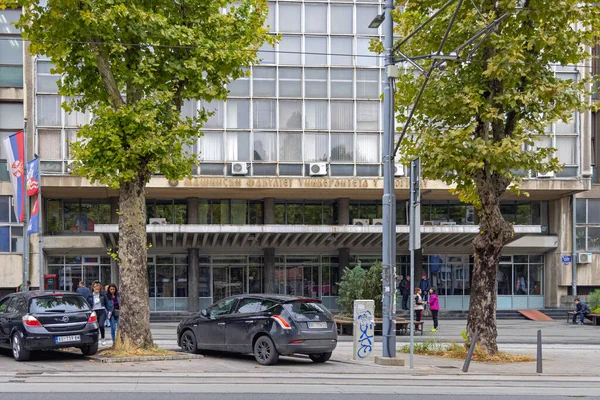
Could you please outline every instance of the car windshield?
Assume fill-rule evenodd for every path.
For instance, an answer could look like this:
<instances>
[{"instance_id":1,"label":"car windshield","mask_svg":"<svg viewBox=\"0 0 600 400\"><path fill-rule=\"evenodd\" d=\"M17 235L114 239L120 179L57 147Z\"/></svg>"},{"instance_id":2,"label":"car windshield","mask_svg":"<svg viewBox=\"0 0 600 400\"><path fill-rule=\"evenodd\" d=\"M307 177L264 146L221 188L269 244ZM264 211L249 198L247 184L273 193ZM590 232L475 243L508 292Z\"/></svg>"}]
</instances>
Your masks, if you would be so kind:
<instances>
[{"instance_id":1,"label":"car windshield","mask_svg":"<svg viewBox=\"0 0 600 400\"><path fill-rule=\"evenodd\" d=\"M84 311L90 310L86 301L82 297L76 296L68 296L62 297L50 296L48 297L39 297L31 300L30 311L32 313L62 313Z\"/></svg>"},{"instance_id":2,"label":"car windshield","mask_svg":"<svg viewBox=\"0 0 600 400\"><path fill-rule=\"evenodd\" d=\"M293 318L300 321L312 319L315 315L322 314L326 316L330 319L331 315L327 308L321 304L315 301L300 300L292 302L286 303L285 302L284 307L288 312L292 314Z\"/></svg>"}]
</instances>

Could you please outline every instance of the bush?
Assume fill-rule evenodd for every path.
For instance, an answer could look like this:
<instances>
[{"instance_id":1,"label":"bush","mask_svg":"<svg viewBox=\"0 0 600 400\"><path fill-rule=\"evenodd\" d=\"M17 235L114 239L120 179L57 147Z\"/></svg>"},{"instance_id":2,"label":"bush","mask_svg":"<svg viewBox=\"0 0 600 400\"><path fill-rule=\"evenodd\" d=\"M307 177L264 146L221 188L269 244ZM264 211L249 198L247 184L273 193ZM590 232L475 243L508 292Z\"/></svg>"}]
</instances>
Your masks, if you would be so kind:
<instances>
[{"instance_id":1,"label":"bush","mask_svg":"<svg viewBox=\"0 0 600 400\"><path fill-rule=\"evenodd\" d=\"M380 262L376 262L367 272L359 264L353 268L346 267L339 283L339 294L338 303L343 314L352 315L354 311L353 306L355 300L374 300L375 304L375 317L381 317L382 313L382 266Z\"/></svg>"},{"instance_id":2,"label":"bush","mask_svg":"<svg viewBox=\"0 0 600 400\"><path fill-rule=\"evenodd\" d=\"M600 289L597 289L589 295L588 304L589 308L594 312L598 312L598 310L600 307Z\"/></svg>"}]
</instances>

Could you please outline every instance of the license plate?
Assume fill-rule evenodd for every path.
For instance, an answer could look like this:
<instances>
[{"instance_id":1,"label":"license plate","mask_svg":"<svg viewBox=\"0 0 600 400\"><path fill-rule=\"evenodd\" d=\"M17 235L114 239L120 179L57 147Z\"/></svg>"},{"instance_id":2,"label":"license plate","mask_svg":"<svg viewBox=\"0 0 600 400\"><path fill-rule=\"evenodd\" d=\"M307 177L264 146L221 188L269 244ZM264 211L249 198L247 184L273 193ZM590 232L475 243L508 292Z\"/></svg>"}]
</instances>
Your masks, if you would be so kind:
<instances>
[{"instance_id":1,"label":"license plate","mask_svg":"<svg viewBox=\"0 0 600 400\"><path fill-rule=\"evenodd\" d=\"M308 322L308 328L313 329L326 329L327 327L327 322Z\"/></svg>"},{"instance_id":2,"label":"license plate","mask_svg":"<svg viewBox=\"0 0 600 400\"><path fill-rule=\"evenodd\" d=\"M74 342L79 342L80 340L80 335L72 335L70 336L59 336L55 338L55 342L57 343Z\"/></svg>"}]
</instances>

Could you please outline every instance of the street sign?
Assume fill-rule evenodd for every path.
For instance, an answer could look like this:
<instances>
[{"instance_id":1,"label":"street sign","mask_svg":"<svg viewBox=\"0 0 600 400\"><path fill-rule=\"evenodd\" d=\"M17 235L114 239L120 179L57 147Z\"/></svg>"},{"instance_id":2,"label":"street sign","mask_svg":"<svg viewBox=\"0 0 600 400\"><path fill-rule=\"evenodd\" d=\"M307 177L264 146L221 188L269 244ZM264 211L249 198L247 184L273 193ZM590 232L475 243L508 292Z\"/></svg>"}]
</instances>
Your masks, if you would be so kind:
<instances>
[{"instance_id":1,"label":"street sign","mask_svg":"<svg viewBox=\"0 0 600 400\"><path fill-rule=\"evenodd\" d=\"M567 255L563 255L562 257L562 261L564 265L568 265L572 260L572 256Z\"/></svg>"}]
</instances>

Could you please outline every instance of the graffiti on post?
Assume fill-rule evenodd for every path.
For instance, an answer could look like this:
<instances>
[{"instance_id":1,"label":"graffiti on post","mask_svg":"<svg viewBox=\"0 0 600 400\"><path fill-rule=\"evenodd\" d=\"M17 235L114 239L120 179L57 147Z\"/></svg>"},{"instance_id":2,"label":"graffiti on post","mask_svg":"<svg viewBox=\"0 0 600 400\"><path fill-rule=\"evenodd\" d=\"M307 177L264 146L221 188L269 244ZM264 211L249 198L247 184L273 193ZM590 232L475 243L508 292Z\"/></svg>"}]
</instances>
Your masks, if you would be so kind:
<instances>
[{"instance_id":1,"label":"graffiti on post","mask_svg":"<svg viewBox=\"0 0 600 400\"><path fill-rule=\"evenodd\" d=\"M360 335L358 339L358 344L359 348L356 355L360 358L366 358L371 354L373 345L373 334L368 333L373 331L373 315L370 310L364 310L358 315L357 319L359 324L359 329Z\"/></svg>"}]
</instances>

